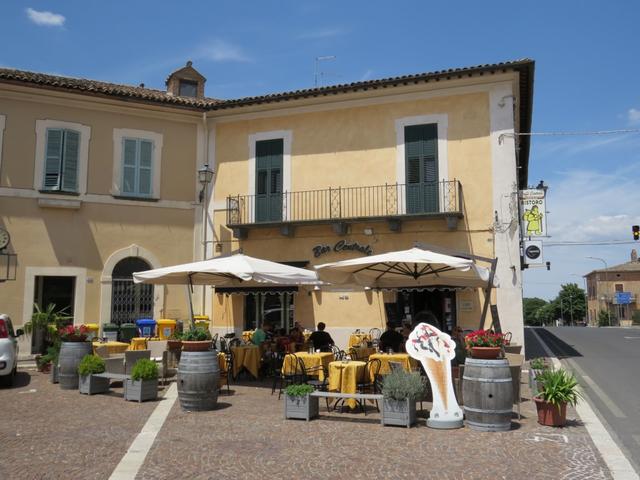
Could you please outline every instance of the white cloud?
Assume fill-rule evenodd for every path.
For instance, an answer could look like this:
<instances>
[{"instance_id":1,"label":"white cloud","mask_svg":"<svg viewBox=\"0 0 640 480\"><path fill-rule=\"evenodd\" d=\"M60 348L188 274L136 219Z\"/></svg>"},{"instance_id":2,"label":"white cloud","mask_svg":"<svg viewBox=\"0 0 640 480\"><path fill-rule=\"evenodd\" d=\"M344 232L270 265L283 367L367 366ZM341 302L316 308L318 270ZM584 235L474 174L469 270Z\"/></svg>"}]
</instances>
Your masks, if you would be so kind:
<instances>
[{"instance_id":1,"label":"white cloud","mask_svg":"<svg viewBox=\"0 0 640 480\"><path fill-rule=\"evenodd\" d=\"M64 24L66 19L63 15L50 12L46 11L38 11L31 8L27 8L26 11L28 17L31 21L37 25L44 26L57 26L62 27Z\"/></svg>"},{"instance_id":2,"label":"white cloud","mask_svg":"<svg viewBox=\"0 0 640 480\"><path fill-rule=\"evenodd\" d=\"M297 39L309 39L313 40L331 38L339 36L346 34L345 30L341 28L324 28L326 29L312 30L308 31L298 35Z\"/></svg>"},{"instance_id":3,"label":"white cloud","mask_svg":"<svg viewBox=\"0 0 640 480\"><path fill-rule=\"evenodd\" d=\"M361 75L360 81L366 81L370 79L371 79L373 73L374 73L372 69L367 69L362 76Z\"/></svg>"},{"instance_id":4,"label":"white cloud","mask_svg":"<svg viewBox=\"0 0 640 480\"><path fill-rule=\"evenodd\" d=\"M209 43L201 46L196 51L194 55L194 59L199 59L208 60L216 62L249 62L253 60L243 51L241 47L232 44L222 40L216 39Z\"/></svg>"},{"instance_id":5,"label":"white cloud","mask_svg":"<svg viewBox=\"0 0 640 480\"><path fill-rule=\"evenodd\" d=\"M627 113L628 121L630 125L640 125L640 110L634 108L630 108Z\"/></svg>"}]
</instances>

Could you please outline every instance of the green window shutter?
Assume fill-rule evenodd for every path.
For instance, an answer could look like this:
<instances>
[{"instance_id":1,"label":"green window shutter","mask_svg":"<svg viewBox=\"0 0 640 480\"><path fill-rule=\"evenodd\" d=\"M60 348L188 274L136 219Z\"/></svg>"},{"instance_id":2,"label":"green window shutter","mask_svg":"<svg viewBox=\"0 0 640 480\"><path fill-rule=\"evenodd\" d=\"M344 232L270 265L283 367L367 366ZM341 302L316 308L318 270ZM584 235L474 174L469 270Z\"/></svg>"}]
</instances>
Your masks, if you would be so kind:
<instances>
[{"instance_id":1,"label":"green window shutter","mask_svg":"<svg viewBox=\"0 0 640 480\"><path fill-rule=\"evenodd\" d=\"M255 203L256 221L277 221L282 220L282 187L283 155L284 143L283 139L276 139L256 142L256 198Z\"/></svg>"},{"instance_id":2,"label":"green window shutter","mask_svg":"<svg viewBox=\"0 0 640 480\"><path fill-rule=\"evenodd\" d=\"M406 191L407 213L421 213L434 212L438 210L438 194L439 188L438 179L437 124L405 126Z\"/></svg>"},{"instance_id":3,"label":"green window shutter","mask_svg":"<svg viewBox=\"0 0 640 480\"><path fill-rule=\"evenodd\" d=\"M136 186L136 168L137 146L136 140L132 139L123 139L123 161L122 184L122 192L126 194L135 194Z\"/></svg>"},{"instance_id":4,"label":"green window shutter","mask_svg":"<svg viewBox=\"0 0 640 480\"><path fill-rule=\"evenodd\" d=\"M152 179L152 155L153 145L151 141L141 140L140 143L139 167L139 171L138 194L148 196L152 194L152 187L151 183Z\"/></svg>"},{"instance_id":5,"label":"green window shutter","mask_svg":"<svg viewBox=\"0 0 640 480\"><path fill-rule=\"evenodd\" d=\"M76 192L78 188L79 160L79 155L80 133L72 130L64 130L64 149L62 175L62 190L67 191Z\"/></svg>"},{"instance_id":6,"label":"green window shutter","mask_svg":"<svg viewBox=\"0 0 640 480\"><path fill-rule=\"evenodd\" d=\"M153 192L152 181L153 157L152 159L154 145L151 141L139 139L123 138L123 156L122 189L122 193L137 196L151 196Z\"/></svg>"},{"instance_id":7,"label":"green window shutter","mask_svg":"<svg viewBox=\"0 0 640 480\"><path fill-rule=\"evenodd\" d=\"M45 163L43 185L44 190L56 190L60 188L60 173L62 162L63 131L60 129L47 129L46 134L46 144Z\"/></svg>"}]
</instances>

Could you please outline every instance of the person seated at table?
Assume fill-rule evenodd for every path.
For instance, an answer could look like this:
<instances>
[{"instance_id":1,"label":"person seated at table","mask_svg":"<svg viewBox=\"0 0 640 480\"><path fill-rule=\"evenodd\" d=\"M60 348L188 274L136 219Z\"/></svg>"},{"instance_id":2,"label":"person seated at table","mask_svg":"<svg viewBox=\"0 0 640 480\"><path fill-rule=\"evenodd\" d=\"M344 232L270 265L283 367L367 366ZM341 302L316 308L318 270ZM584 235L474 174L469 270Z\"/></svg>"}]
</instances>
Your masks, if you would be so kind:
<instances>
[{"instance_id":1,"label":"person seated at table","mask_svg":"<svg viewBox=\"0 0 640 480\"><path fill-rule=\"evenodd\" d=\"M254 332L252 338L252 343L256 345L260 345L266 341L271 338L271 332L272 326L266 322L262 327L263 328L258 327Z\"/></svg>"},{"instance_id":2,"label":"person seated at table","mask_svg":"<svg viewBox=\"0 0 640 480\"><path fill-rule=\"evenodd\" d=\"M299 323L295 321L294 327L290 330L289 337L292 343L296 343L303 344L304 342L304 336L303 331Z\"/></svg>"},{"instance_id":3,"label":"person seated at table","mask_svg":"<svg viewBox=\"0 0 640 480\"><path fill-rule=\"evenodd\" d=\"M392 322L387 322L387 330L380 336L379 343L381 351L386 351L390 349L394 352L401 352L405 340L402 334L396 331L394 326Z\"/></svg>"},{"instance_id":4,"label":"person seated at table","mask_svg":"<svg viewBox=\"0 0 640 480\"><path fill-rule=\"evenodd\" d=\"M325 331L326 326L324 322L319 322L317 326L317 330L310 335L309 340L312 343L315 350L319 350L322 352L330 352L332 347L335 343L329 333Z\"/></svg>"}]
</instances>

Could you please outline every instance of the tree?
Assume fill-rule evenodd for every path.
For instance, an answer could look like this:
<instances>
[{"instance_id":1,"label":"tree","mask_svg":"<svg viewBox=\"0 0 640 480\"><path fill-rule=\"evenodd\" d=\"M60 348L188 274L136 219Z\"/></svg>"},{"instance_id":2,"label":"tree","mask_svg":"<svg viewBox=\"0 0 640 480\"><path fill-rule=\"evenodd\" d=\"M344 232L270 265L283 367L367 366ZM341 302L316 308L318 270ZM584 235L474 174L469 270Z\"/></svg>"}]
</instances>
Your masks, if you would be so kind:
<instances>
[{"instance_id":1,"label":"tree","mask_svg":"<svg viewBox=\"0 0 640 480\"><path fill-rule=\"evenodd\" d=\"M524 321L525 325L540 325L540 321L536 316L537 311L542 307L547 304L547 301L536 297L531 298L523 298L523 311Z\"/></svg>"},{"instance_id":2,"label":"tree","mask_svg":"<svg viewBox=\"0 0 640 480\"><path fill-rule=\"evenodd\" d=\"M555 306L555 318L561 318L564 324L574 324L585 319L587 308L586 304L585 291L579 287L576 283L563 284L559 293L553 302Z\"/></svg>"},{"instance_id":3,"label":"tree","mask_svg":"<svg viewBox=\"0 0 640 480\"><path fill-rule=\"evenodd\" d=\"M555 306L554 302L549 302L544 305L537 310L535 314L536 319L540 325L552 324L557 317L555 315Z\"/></svg>"}]
</instances>

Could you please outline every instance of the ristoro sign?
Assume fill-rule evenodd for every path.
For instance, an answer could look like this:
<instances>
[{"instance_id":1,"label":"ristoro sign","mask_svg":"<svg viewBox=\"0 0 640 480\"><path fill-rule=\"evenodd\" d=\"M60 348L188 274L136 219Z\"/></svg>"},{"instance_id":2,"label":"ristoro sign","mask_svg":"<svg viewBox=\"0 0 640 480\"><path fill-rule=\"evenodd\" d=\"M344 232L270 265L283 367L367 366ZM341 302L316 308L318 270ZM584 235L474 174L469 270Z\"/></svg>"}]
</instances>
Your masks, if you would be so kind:
<instances>
[{"instance_id":1,"label":"ristoro sign","mask_svg":"<svg viewBox=\"0 0 640 480\"><path fill-rule=\"evenodd\" d=\"M522 233L523 237L547 237L546 212L545 189L528 189L520 191L520 206Z\"/></svg>"},{"instance_id":2,"label":"ristoro sign","mask_svg":"<svg viewBox=\"0 0 640 480\"><path fill-rule=\"evenodd\" d=\"M362 245L357 242L349 242L345 240L341 240L336 242L332 248L330 245L325 244L321 244L314 246L312 250L315 258L332 251L337 252L357 251L367 255L372 255L373 251L370 245Z\"/></svg>"}]
</instances>

